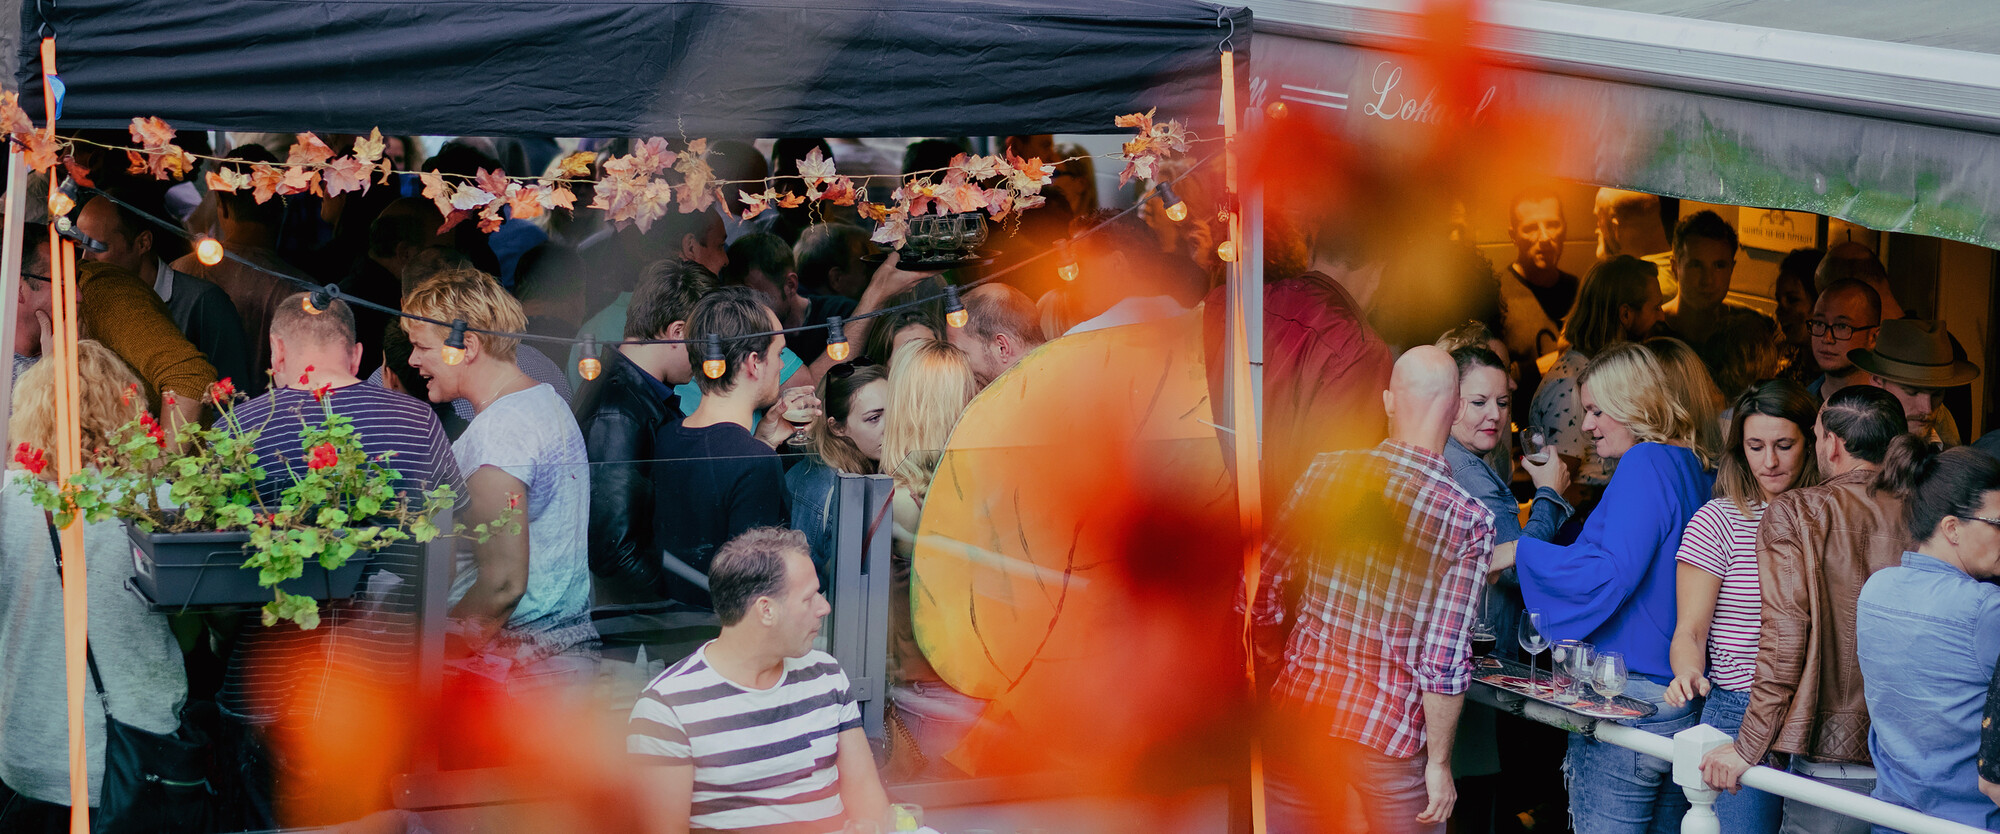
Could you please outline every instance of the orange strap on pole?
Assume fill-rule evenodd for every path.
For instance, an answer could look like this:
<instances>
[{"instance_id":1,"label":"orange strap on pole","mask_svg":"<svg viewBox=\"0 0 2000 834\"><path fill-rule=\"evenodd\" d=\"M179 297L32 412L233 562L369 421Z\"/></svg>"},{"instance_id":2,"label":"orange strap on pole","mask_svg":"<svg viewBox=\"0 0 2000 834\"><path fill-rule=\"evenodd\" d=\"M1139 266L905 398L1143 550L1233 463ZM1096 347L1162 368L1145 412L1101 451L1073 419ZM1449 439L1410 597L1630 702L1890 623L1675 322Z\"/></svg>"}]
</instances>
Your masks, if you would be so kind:
<instances>
[{"instance_id":1,"label":"orange strap on pole","mask_svg":"<svg viewBox=\"0 0 2000 834\"><path fill-rule=\"evenodd\" d=\"M1248 292L1261 292L1261 287L1245 287L1244 257L1257 255L1243 250L1243 214L1234 201L1240 192L1237 139L1239 115L1236 98L1235 58L1232 50L1221 53L1221 94L1224 141L1225 192L1230 199L1226 237L1236 255L1227 264L1230 343L1228 353L1237 489L1242 536L1246 599L1243 637L1246 649L1246 681L1255 693L1255 656L1252 617L1261 579L1262 521L1260 431L1251 372L1245 301ZM1267 830L1261 741L1253 736L1251 747L1250 795L1252 832L1261 834Z\"/></svg>"},{"instance_id":2,"label":"orange strap on pole","mask_svg":"<svg viewBox=\"0 0 2000 834\"><path fill-rule=\"evenodd\" d=\"M62 571L71 819L71 834L89 834L91 801L85 740L85 650L87 634L87 581L81 518L74 518L60 533L63 555ZM55 401L58 432L56 445L59 482L64 488L81 467L81 445L77 340L77 295L74 244L61 238L52 225L50 232L53 287L52 316L56 344L45 360L54 362L57 387ZM53 138L57 109L56 93L46 80L57 72L54 38L43 38L40 45L47 136ZM52 168L47 172L52 192L57 185L57 171Z\"/></svg>"}]
</instances>

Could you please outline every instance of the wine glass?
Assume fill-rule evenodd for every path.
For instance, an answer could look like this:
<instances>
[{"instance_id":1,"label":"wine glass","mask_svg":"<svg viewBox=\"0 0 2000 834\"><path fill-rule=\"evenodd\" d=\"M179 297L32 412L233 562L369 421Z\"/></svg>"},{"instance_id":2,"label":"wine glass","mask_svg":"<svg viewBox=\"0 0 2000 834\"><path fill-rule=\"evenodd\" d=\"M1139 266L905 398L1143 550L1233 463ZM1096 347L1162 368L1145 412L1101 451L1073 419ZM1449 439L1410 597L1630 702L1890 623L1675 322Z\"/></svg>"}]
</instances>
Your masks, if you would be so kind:
<instances>
[{"instance_id":1,"label":"wine glass","mask_svg":"<svg viewBox=\"0 0 2000 834\"><path fill-rule=\"evenodd\" d=\"M1550 455L1550 431L1546 427L1531 425L1520 431L1521 452L1526 460L1537 465L1547 463Z\"/></svg>"},{"instance_id":2,"label":"wine glass","mask_svg":"<svg viewBox=\"0 0 2000 834\"><path fill-rule=\"evenodd\" d=\"M785 444L792 447L803 447L811 445L812 441L808 431L814 415L813 410L796 403L782 414L783 418L794 427L794 431Z\"/></svg>"},{"instance_id":3,"label":"wine glass","mask_svg":"<svg viewBox=\"0 0 2000 834\"><path fill-rule=\"evenodd\" d=\"M1609 703L1613 703L1615 698L1625 690L1629 677L1626 661L1621 652L1600 652L1598 656L1590 679L1592 688Z\"/></svg>"},{"instance_id":4,"label":"wine glass","mask_svg":"<svg viewBox=\"0 0 2000 834\"><path fill-rule=\"evenodd\" d=\"M1529 656L1530 675L1529 688L1531 694L1537 692L1536 675L1537 656L1550 647L1550 643L1543 629L1543 615L1541 610L1532 608L1525 611L1518 630L1517 639L1520 646Z\"/></svg>"},{"instance_id":5,"label":"wine glass","mask_svg":"<svg viewBox=\"0 0 2000 834\"><path fill-rule=\"evenodd\" d=\"M1472 652L1475 657L1483 658L1491 654L1497 645L1497 629L1490 616L1489 609L1489 593L1483 588L1476 598L1473 620L1469 628Z\"/></svg>"},{"instance_id":6,"label":"wine glass","mask_svg":"<svg viewBox=\"0 0 2000 834\"><path fill-rule=\"evenodd\" d=\"M1573 704L1581 701L1588 687L1596 657L1594 647L1590 643L1574 640L1565 640L1558 643L1551 658L1555 661L1552 668L1560 670L1561 679L1557 681L1558 689L1554 698L1558 703Z\"/></svg>"}]
</instances>

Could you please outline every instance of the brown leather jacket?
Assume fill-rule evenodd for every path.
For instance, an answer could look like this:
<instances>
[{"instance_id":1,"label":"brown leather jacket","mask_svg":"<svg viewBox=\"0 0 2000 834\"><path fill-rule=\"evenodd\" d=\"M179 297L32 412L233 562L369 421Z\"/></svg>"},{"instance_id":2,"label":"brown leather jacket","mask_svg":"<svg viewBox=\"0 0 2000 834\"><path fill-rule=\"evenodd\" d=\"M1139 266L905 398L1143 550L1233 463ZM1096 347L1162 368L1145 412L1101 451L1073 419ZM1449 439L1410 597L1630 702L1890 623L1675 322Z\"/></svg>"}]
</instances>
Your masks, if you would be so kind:
<instances>
[{"instance_id":1,"label":"brown leather jacket","mask_svg":"<svg viewBox=\"0 0 2000 834\"><path fill-rule=\"evenodd\" d=\"M1782 493L1768 506L1756 537L1762 595L1762 626L1750 703L1737 737L1736 748L1746 761L1759 764L1770 752L1805 755L1818 761L1869 764L1867 709L1856 650L1856 611L1862 585L1875 571L1897 564L1907 544L1900 498L1870 491L1874 470L1853 470L1817 486Z\"/></svg>"}]
</instances>

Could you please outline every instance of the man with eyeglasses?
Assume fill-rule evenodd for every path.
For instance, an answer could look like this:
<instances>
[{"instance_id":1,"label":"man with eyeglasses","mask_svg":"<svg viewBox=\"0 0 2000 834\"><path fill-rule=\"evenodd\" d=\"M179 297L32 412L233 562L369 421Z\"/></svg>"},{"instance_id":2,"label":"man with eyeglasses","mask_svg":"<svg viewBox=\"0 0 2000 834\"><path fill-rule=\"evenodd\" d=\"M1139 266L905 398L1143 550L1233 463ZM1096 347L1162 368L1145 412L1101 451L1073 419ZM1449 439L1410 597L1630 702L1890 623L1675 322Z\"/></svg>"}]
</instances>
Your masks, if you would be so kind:
<instances>
[{"instance_id":1,"label":"man with eyeglasses","mask_svg":"<svg viewBox=\"0 0 2000 834\"><path fill-rule=\"evenodd\" d=\"M215 369L175 325L165 305L149 285L129 271L110 264L86 261L77 265L79 337L99 340L133 368L145 386L150 405L163 415L171 432L180 422L200 419L202 409L201 397L217 379ZM52 347L53 272L47 225L24 224L20 300L17 306L14 366L17 372Z\"/></svg>"},{"instance_id":2,"label":"man with eyeglasses","mask_svg":"<svg viewBox=\"0 0 2000 834\"><path fill-rule=\"evenodd\" d=\"M1824 400L1848 385L1870 384L1870 372L1856 366L1850 356L1850 352L1873 348L1882 313L1881 298L1878 292L1866 283L1853 279L1843 279L1830 284L1821 293L1807 322L1812 352L1823 374L1807 387Z\"/></svg>"}]
</instances>

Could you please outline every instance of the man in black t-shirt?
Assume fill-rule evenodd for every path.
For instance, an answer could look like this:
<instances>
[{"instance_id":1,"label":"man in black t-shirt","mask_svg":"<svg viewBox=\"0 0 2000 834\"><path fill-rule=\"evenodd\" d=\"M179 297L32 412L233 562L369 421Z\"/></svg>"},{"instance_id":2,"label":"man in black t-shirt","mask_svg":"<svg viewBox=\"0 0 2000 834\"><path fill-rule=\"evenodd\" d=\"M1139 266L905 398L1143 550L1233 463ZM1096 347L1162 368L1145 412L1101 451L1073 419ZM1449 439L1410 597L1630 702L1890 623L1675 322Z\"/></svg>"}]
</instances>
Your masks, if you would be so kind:
<instances>
[{"instance_id":1,"label":"man in black t-shirt","mask_svg":"<svg viewBox=\"0 0 2000 834\"><path fill-rule=\"evenodd\" d=\"M655 442L654 485L654 543L664 551L668 598L705 607L711 604L708 593L686 577L687 569L704 574L716 548L754 526L786 526L790 519L782 463L773 448L752 435L753 417L779 401L783 335L749 336L779 330L778 318L752 289L729 286L706 295L694 307L687 321L690 358L697 365L695 379L703 396L693 415L662 428ZM707 372L710 336L718 337L724 369L713 378Z\"/></svg>"}]
</instances>

